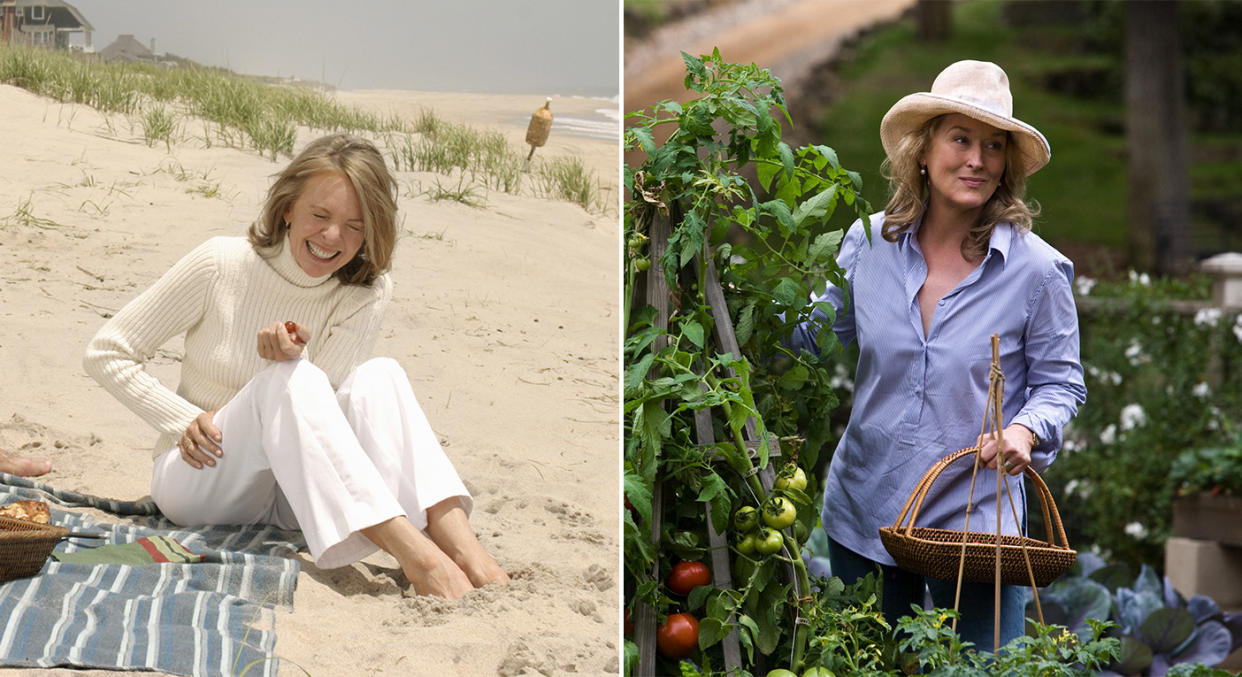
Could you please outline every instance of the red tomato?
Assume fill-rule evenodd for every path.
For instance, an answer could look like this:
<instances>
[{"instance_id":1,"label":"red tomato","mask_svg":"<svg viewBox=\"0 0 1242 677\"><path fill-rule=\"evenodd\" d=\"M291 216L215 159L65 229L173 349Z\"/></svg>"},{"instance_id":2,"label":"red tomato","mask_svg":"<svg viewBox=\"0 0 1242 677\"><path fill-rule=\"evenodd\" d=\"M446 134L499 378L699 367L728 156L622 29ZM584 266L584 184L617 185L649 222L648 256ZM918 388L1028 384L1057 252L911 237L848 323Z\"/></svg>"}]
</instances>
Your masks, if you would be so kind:
<instances>
[{"instance_id":1,"label":"red tomato","mask_svg":"<svg viewBox=\"0 0 1242 677\"><path fill-rule=\"evenodd\" d=\"M665 623L657 629L657 646L660 654L670 659L679 660L691 654L698 645L699 624L697 618L688 613L678 613L669 615Z\"/></svg>"},{"instance_id":2,"label":"red tomato","mask_svg":"<svg viewBox=\"0 0 1242 677\"><path fill-rule=\"evenodd\" d=\"M687 562L683 561L675 564L666 580L666 584L669 590L678 595L687 595L696 587L710 584L711 580L709 568L703 562Z\"/></svg>"}]
</instances>

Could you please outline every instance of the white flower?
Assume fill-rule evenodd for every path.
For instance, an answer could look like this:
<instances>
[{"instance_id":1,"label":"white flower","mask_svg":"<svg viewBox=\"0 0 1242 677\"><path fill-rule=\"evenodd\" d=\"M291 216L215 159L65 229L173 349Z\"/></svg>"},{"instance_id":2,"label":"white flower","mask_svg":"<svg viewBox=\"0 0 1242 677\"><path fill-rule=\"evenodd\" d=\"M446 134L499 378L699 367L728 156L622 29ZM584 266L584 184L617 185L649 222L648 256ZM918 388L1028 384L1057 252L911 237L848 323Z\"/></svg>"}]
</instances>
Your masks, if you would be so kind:
<instances>
[{"instance_id":1,"label":"white flower","mask_svg":"<svg viewBox=\"0 0 1242 677\"><path fill-rule=\"evenodd\" d=\"M1210 386L1205 382L1198 382L1192 389L1192 394L1197 397L1203 399L1207 398L1211 392Z\"/></svg>"},{"instance_id":2,"label":"white flower","mask_svg":"<svg viewBox=\"0 0 1242 677\"><path fill-rule=\"evenodd\" d=\"M1079 485L1079 479L1071 479L1065 486L1065 492L1066 496L1072 496Z\"/></svg>"},{"instance_id":3,"label":"white flower","mask_svg":"<svg viewBox=\"0 0 1242 677\"><path fill-rule=\"evenodd\" d=\"M1083 296L1087 296L1096 284L1094 279L1084 276L1080 276L1075 279L1075 286L1079 295Z\"/></svg>"},{"instance_id":4,"label":"white flower","mask_svg":"<svg viewBox=\"0 0 1242 677\"><path fill-rule=\"evenodd\" d=\"M1077 450L1077 443L1073 439L1069 438L1064 438L1062 446L1062 452L1072 452Z\"/></svg>"},{"instance_id":5,"label":"white flower","mask_svg":"<svg viewBox=\"0 0 1242 677\"><path fill-rule=\"evenodd\" d=\"M1213 326L1217 324L1222 315L1222 311L1218 308L1212 307L1203 308L1196 312L1194 319L1195 325L1209 325Z\"/></svg>"},{"instance_id":6,"label":"white flower","mask_svg":"<svg viewBox=\"0 0 1242 677\"><path fill-rule=\"evenodd\" d=\"M1109 445L1113 444L1116 440L1116 427L1114 424L1110 424L1100 432L1100 440L1102 444Z\"/></svg>"},{"instance_id":7,"label":"white flower","mask_svg":"<svg viewBox=\"0 0 1242 677\"><path fill-rule=\"evenodd\" d=\"M1137 365L1143 361L1143 351L1141 346L1136 339L1132 339L1130 344L1125 351L1125 355L1131 365Z\"/></svg>"},{"instance_id":8,"label":"white flower","mask_svg":"<svg viewBox=\"0 0 1242 677\"><path fill-rule=\"evenodd\" d=\"M844 365L838 362L835 366L834 373L830 380L830 385L834 388L842 388L850 392L854 391L854 382L850 377L848 370Z\"/></svg>"},{"instance_id":9,"label":"white flower","mask_svg":"<svg viewBox=\"0 0 1242 677\"><path fill-rule=\"evenodd\" d=\"M1235 324L1233 328L1233 332L1240 342L1242 342L1242 314L1239 314L1236 319Z\"/></svg>"},{"instance_id":10,"label":"white flower","mask_svg":"<svg viewBox=\"0 0 1242 677\"><path fill-rule=\"evenodd\" d=\"M1145 413L1139 404L1129 404L1122 409L1120 417L1122 431L1129 430L1145 425L1146 421Z\"/></svg>"},{"instance_id":11,"label":"white flower","mask_svg":"<svg viewBox=\"0 0 1242 677\"><path fill-rule=\"evenodd\" d=\"M1132 270L1129 273L1129 279L1132 284L1138 284L1144 286L1150 286L1150 276L1146 273L1139 274Z\"/></svg>"},{"instance_id":12,"label":"white flower","mask_svg":"<svg viewBox=\"0 0 1242 677\"><path fill-rule=\"evenodd\" d=\"M1137 522L1132 522L1126 525L1124 530L1126 534L1140 540L1146 537L1147 531L1145 527L1141 523L1136 521Z\"/></svg>"}]
</instances>

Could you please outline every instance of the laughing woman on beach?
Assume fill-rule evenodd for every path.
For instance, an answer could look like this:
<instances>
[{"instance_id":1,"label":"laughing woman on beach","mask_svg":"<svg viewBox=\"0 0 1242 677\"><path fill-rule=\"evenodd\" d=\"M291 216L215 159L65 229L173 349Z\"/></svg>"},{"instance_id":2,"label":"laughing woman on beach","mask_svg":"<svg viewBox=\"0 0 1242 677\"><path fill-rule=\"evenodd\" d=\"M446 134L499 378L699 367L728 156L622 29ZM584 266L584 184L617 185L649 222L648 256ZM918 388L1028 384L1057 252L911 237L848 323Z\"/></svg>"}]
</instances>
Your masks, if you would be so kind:
<instances>
[{"instance_id":1,"label":"laughing woman on beach","mask_svg":"<svg viewBox=\"0 0 1242 677\"><path fill-rule=\"evenodd\" d=\"M467 519L473 501L424 417L401 365L389 358L369 359L392 288L388 272L396 237L395 183L377 149L367 141L343 134L316 139L277 176L259 219L249 228L248 237L215 237L194 249L103 326L87 347L83 366L106 390L159 431L150 494L166 517L180 525L264 523L303 531L317 567L343 567L381 548L395 557L416 593L456 598L477 587L509 578L478 542ZM174 392L146 371L143 365L168 341L183 334L185 345L178 388Z\"/></svg>"}]
</instances>

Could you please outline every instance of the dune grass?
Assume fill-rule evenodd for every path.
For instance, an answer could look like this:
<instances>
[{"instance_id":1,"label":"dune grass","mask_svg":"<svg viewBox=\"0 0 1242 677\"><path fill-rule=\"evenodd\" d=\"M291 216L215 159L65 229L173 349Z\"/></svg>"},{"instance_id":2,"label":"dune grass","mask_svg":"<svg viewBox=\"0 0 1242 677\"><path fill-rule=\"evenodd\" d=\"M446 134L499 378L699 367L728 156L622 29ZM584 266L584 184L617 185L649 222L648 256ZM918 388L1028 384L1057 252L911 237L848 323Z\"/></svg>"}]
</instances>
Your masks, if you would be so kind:
<instances>
[{"instance_id":1,"label":"dune grass","mask_svg":"<svg viewBox=\"0 0 1242 677\"><path fill-rule=\"evenodd\" d=\"M0 81L62 102L84 104L104 112L136 117L147 145L162 142L168 147L191 127L182 123L192 117L202 121L202 144L251 149L274 160L292 156L300 126L321 132L343 132L368 135L383 141L395 170L431 172L448 176L463 173L470 178L468 195L494 190L519 196L523 187L523 151L509 144L501 133L445 121L425 108L416 119L378 115L343 105L323 91L305 87L272 85L225 70L191 65L169 68L147 64L107 63L64 52L0 45ZM608 213L613 206L597 199L598 190L548 190L531 186L530 195L574 202L591 212ZM548 169L538 164L534 172L555 172L565 184L599 186L599 179L580 162Z\"/></svg>"}]
</instances>

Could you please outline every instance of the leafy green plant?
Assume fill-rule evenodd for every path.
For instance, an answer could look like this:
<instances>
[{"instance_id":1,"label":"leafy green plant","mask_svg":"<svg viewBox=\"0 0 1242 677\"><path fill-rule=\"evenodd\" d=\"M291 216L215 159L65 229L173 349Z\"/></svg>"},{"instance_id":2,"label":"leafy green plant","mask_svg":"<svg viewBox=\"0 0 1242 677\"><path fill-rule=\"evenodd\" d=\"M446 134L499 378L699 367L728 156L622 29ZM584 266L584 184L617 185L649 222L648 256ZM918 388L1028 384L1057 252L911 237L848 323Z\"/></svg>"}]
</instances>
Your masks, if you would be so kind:
<instances>
[{"instance_id":1,"label":"leafy green plant","mask_svg":"<svg viewBox=\"0 0 1242 677\"><path fill-rule=\"evenodd\" d=\"M1182 452L1173 462L1170 472L1170 478L1180 496L1200 492L1242 496L1242 438L1238 438L1233 445L1228 446L1194 449Z\"/></svg>"}]
</instances>

